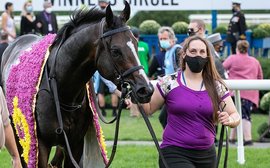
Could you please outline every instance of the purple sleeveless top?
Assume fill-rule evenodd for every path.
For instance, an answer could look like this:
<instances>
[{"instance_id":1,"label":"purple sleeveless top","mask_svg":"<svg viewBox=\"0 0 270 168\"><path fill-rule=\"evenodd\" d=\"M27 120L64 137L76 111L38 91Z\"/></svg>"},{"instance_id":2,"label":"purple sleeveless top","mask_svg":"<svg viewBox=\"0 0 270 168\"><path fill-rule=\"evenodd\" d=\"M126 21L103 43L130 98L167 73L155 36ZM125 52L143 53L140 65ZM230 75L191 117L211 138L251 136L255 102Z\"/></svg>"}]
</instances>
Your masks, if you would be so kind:
<instances>
[{"instance_id":1,"label":"purple sleeveless top","mask_svg":"<svg viewBox=\"0 0 270 168\"><path fill-rule=\"evenodd\" d=\"M168 75L160 79L157 86L162 96L164 97L168 115L167 124L163 134L163 140L161 146L163 148L169 146L176 146L185 148L190 149L198 149L196 150L207 149L213 145L215 136L215 127L213 119L213 109L211 99L206 90L200 91L196 91L189 88L182 84L180 78L182 73L178 72L171 75ZM229 96L228 90L225 86L218 82L217 83L217 89L220 96L222 100Z\"/></svg>"}]
</instances>

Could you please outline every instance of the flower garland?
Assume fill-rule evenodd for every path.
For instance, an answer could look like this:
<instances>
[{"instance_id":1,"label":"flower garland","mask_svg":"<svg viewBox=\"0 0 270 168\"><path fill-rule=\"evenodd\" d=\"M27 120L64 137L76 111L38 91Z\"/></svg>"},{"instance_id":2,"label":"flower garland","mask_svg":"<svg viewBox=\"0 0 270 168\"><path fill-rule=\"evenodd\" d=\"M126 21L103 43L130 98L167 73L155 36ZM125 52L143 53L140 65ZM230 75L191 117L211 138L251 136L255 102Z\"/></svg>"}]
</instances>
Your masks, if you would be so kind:
<instances>
[{"instance_id":1,"label":"flower garland","mask_svg":"<svg viewBox=\"0 0 270 168\"><path fill-rule=\"evenodd\" d=\"M89 83L87 83L87 90L89 102L89 105L93 114L93 118L94 124L96 131L96 135L99 145L99 146L101 150L101 154L103 158L104 163L107 164L108 164L107 152L106 148L105 137L104 137L102 128L99 123L99 119L95 104L94 102L92 93L90 89Z\"/></svg>"},{"instance_id":2,"label":"flower garland","mask_svg":"<svg viewBox=\"0 0 270 168\"><path fill-rule=\"evenodd\" d=\"M22 157L25 158L26 163L28 163L29 159L28 155L30 150L31 144L31 136L29 130L29 126L25 117L21 110L18 106L18 98L16 95L13 100L14 111L13 112L13 122L16 123L16 132L19 137L19 142L22 146L23 150Z\"/></svg>"},{"instance_id":3,"label":"flower garland","mask_svg":"<svg viewBox=\"0 0 270 168\"><path fill-rule=\"evenodd\" d=\"M35 108L37 90L38 90L41 79L41 75L43 72L44 66L49 55L48 48L53 42L56 35L54 34L49 34L42 39L37 43L32 45L28 50L23 51L19 57L19 63L15 65L12 65L7 81L6 90L6 96L8 108L13 119L17 135L18 135L20 144L23 148L22 156L27 165L28 168L33 168L37 167L38 163L38 145L36 129L36 124L34 112Z\"/></svg>"}]
</instances>

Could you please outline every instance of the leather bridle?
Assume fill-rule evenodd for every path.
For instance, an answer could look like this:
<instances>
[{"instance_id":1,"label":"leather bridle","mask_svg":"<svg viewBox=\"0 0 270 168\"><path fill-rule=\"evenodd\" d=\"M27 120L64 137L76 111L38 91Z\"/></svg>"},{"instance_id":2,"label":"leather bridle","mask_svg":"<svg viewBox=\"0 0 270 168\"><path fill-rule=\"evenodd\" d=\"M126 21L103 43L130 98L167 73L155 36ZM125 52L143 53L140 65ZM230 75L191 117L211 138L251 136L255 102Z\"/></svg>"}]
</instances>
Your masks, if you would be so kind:
<instances>
[{"instance_id":1,"label":"leather bridle","mask_svg":"<svg viewBox=\"0 0 270 168\"><path fill-rule=\"evenodd\" d=\"M135 66L127 70L123 73L120 72L117 66L112 57L112 55L109 50L106 46L105 37L110 37L115 34L118 33L130 30L129 26L125 26L117 29L111 30L110 31L103 33L99 33L103 35L101 35L100 40L102 41L106 51L107 52L111 59L115 69L118 75L118 80L120 80L121 86L121 92L122 92L119 106L118 107L118 112L116 116L112 121L108 122L106 122L104 118L102 116L98 110L99 114L99 115L102 121L109 124L114 122L116 119L116 124L114 141L111 154L109 161L106 166L106 168L108 168L112 162L116 152L118 138L120 119L121 113L125 98L129 96L130 96L131 93L135 100L138 104L139 110L143 117L145 121L149 131L155 143L157 149L166 168L168 168L168 166L160 149L159 144L153 129L149 120L144 110L137 99L137 97L133 91L132 93L131 87L129 82L125 82L125 80L123 80L134 72L143 68L142 66ZM105 21L104 18L101 22L101 26L102 28Z\"/></svg>"},{"instance_id":2,"label":"leather bridle","mask_svg":"<svg viewBox=\"0 0 270 168\"><path fill-rule=\"evenodd\" d=\"M116 34L119 33L127 31L131 30L130 29L130 27L128 26L119 27L119 28L111 30L104 32L103 31L104 26L105 22L105 18L103 18L100 23L100 39L103 44L104 47L107 54L111 60L112 63L117 74L117 78L120 82L122 84L124 83L124 79L126 78L134 72L144 68L140 65L138 66L134 66L130 68L122 73L121 72L118 67L112 56L111 52L110 51L110 47L109 49L107 44L106 46L106 42L105 39L109 37L111 37ZM96 64L98 61L99 57L96 57Z\"/></svg>"}]
</instances>

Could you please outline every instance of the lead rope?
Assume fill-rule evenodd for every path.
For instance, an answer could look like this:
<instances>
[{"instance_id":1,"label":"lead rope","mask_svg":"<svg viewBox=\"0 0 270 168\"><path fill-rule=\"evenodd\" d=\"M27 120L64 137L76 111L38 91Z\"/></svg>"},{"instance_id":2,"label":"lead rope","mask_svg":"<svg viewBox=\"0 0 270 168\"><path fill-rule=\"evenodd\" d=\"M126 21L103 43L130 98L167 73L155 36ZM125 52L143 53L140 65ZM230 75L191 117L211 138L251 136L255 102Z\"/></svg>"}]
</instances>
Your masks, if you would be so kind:
<instances>
[{"instance_id":1,"label":"lead rope","mask_svg":"<svg viewBox=\"0 0 270 168\"><path fill-rule=\"evenodd\" d=\"M226 134L226 145L225 154L223 168L227 168L228 152L228 146L229 148L228 143L229 145L228 138L228 128L226 126L222 125L220 136L218 148L218 153L217 157L216 168L220 167L219 166L219 164L221 156L223 144L224 132L225 130ZM223 111L226 105L226 104L222 107L224 108L220 108L219 106L221 112Z\"/></svg>"},{"instance_id":2,"label":"lead rope","mask_svg":"<svg viewBox=\"0 0 270 168\"><path fill-rule=\"evenodd\" d=\"M139 103L138 102L138 107L140 112L142 115L144 120L151 135L157 149L163 163L165 167L165 168L169 168L169 167L160 148L159 144L154 131L152 126L147 116L146 115L144 110L141 104Z\"/></svg>"},{"instance_id":3,"label":"lead rope","mask_svg":"<svg viewBox=\"0 0 270 168\"><path fill-rule=\"evenodd\" d=\"M138 99L137 101L136 97L132 91L133 97L134 97L137 104L140 112L143 117L144 120L151 135L157 149L160 157L161 157L161 159L165 167L165 168L169 168L169 167L160 148L156 135L150 122L145 112L145 111L140 103L138 103Z\"/></svg>"},{"instance_id":4,"label":"lead rope","mask_svg":"<svg viewBox=\"0 0 270 168\"><path fill-rule=\"evenodd\" d=\"M122 107L124 103L125 98L127 95L128 88L125 88L129 86L124 84L123 86L122 84L122 92L120 102L118 108L118 112L116 116L116 125L115 130L114 141L111 154L110 158L108 162L105 167L106 168L108 168L111 164L114 158L117 148L118 138L119 132L120 118L122 110Z\"/></svg>"}]
</instances>

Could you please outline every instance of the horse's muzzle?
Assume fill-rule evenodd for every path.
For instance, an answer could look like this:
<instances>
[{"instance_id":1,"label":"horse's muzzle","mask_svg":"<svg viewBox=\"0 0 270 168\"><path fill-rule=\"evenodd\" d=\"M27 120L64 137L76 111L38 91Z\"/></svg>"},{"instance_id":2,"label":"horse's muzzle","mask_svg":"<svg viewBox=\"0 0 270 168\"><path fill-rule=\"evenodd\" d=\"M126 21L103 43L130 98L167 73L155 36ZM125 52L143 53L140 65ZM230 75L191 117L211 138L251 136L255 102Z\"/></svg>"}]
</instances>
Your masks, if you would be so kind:
<instances>
[{"instance_id":1,"label":"horse's muzzle","mask_svg":"<svg viewBox=\"0 0 270 168\"><path fill-rule=\"evenodd\" d=\"M142 103L146 103L150 102L152 94L153 94L154 88L152 84L150 82L149 84L145 86L146 85L136 85L133 91L134 92L136 93L131 95L134 95L131 98L132 102L135 103L137 102Z\"/></svg>"}]
</instances>

